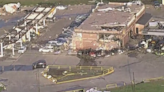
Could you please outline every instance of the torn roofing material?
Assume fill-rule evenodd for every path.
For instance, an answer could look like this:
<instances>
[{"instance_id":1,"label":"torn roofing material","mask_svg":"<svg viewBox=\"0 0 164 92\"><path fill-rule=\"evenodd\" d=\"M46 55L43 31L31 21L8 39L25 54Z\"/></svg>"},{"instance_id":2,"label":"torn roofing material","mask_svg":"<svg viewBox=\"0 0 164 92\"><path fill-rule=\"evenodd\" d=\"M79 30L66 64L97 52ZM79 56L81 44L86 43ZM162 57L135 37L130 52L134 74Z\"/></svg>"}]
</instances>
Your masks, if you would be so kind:
<instances>
[{"instance_id":1,"label":"torn roofing material","mask_svg":"<svg viewBox=\"0 0 164 92\"><path fill-rule=\"evenodd\" d=\"M142 9L142 6L138 5L126 6L126 8L124 4L120 5L121 4L112 4L108 3L110 4L105 4L98 7L96 11L95 9L95 12L91 13L89 17L76 29L89 30L101 30L101 28L97 28L96 25L100 26L101 25L106 25L110 24L110 25L114 23L120 24L124 24L126 25L131 19L133 15L134 17L134 13L136 13ZM125 11L127 9L130 11ZM111 7L110 8L110 9L107 8ZM114 10L111 10L112 9Z\"/></svg>"},{"instance_id":2,"label":"torn roofing material","mask_svg":"<svg viewBox=\"0 0 164 92\"><path fill-rule=\"evenodd\" d=\"M145 25L149 22L152 17L152 15L148 13L145 13L137 22L137 24Z\"/></svg>"}]
</instances>

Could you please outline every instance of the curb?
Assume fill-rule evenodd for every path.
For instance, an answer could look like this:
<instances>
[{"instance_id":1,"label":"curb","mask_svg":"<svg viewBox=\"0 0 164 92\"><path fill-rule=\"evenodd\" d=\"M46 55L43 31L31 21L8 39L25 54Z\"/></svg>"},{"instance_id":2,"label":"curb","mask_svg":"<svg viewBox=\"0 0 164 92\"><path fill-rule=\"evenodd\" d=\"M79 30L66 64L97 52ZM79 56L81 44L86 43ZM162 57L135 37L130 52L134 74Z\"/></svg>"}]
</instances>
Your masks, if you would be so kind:
<instances>
[{"instance_id":1,"label":"curb","mask_svg":"<svg viewBox=\"0 0 164 92\"><path fill-rule=\"evenodd\" d=\"M80 81L90 79L96 78L108 75L114 72L114 68L112 67L108 68L105 70L102 71L106 71L108 72L104 73L101 75L91 77L83 78L72 80L65 81L59 82L57 82L57 79L52 77L51 75L48 75L45 73L46 69L49 69L49 65L42 73L43 77L44 77L53 82L56 84L61 84L71 82ZM70 70L71 68L71 66L67 66L69 67ZM102 67L98 67L102 69L104 68ZM91 68L93 67L88 66ZM58 68L60 67L59 65ZM81 67L82 67L82 66L81 65ZM84 65L84 67L85 67L85 66Z\"/></svg>"},{"instance_id":2,"label":"curb","mask_svg":"<svg viewBox=\"0 0 164 92\"><path fill-rule=\"evenodd\" d=\"M101 88L98 90L103 90L113 88L123 87L129 85L129 84L124 83L126 82L121 82L123 83L123 86L118 86L119 83L115 83L106 85L106 87L105 88ZM144 82L142 83L147 82L160 80L163 80L164 78L163 76L159 77L146 79L138 83ZM79 92L81 90L85 91L85 89L75 89L77 90L64 91L67 92ZM132 80L131 84L134 83ZM137 82L136 84L138 84ZM95 88L97 88L96 86Z\"/></svg>"}]
</instances>

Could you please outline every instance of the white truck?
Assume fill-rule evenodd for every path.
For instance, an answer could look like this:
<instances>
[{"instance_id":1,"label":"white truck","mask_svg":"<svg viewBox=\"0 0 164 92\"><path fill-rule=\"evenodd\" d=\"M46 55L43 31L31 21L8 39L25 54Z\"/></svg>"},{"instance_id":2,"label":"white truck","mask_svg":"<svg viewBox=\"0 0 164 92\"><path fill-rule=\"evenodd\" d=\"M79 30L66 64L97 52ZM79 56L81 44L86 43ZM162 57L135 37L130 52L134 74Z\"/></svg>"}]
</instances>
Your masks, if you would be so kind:
<instances>
[{"instance_id":1,"label":"white truck","mask_svg":"<svg viewBox=\"0 0 164 92\"><path fill-rule=\"evenodd\" d=\"M18 51L18 53L23 54L26 50L27 48L24 46L20 47L20 49Z\"/></svg>"}]
</instances>

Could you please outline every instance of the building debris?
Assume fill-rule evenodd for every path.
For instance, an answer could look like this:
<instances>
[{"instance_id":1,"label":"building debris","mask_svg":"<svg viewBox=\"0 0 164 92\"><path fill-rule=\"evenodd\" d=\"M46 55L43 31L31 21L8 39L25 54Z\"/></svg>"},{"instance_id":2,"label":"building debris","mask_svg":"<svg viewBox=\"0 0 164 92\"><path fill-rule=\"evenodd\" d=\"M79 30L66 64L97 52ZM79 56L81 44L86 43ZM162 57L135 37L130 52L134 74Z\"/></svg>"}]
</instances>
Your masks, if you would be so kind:
<instances>
[{"instance_id":1,"label":"building debris","mask_svg":"<svg viewBox=\"0 0 164 92\"><path fill-rule=\"evenodd\" d=\"M111 50L116 48L119 49L126 46L125 45L129 42L129 37L136 35L135 28L136 21L139 20L144 13L145 11L145 6L139 2L132 2L133 5L132 6L128 6L127 3L121 3L109 2L109 4L105 4L97 5L94 10L88 17L79 27L75 28L75 34L79 35L78 36L74 36L72 40L72 46L76 49L86 49L90 48L94 49ZM132 14L132 12L134 13L136 14Z\"/></svg>"},{"instance_id":2,"label":"building debris","mask_svg":"<svg viewBox=\"0 0 164 92\"><path fill-rule=\"evenodd\" d=\"M54 19L54 15L56 12L56 11L55 7L41 7L37 6L39 7L35 7L30 13L25 16L22 20L18 21L19 22L17 26L13 27L13 29L9 31L1 38L4 44L3 44L5 49L12 49L14 44L18 43L22 44L24 42L32 41L30 40L33 39L38 35L40 35L40 29L45 27L46 26L45 22L46 24L46 19L48 18L52 20ZM21 7L20 6L20 4L18 2L17 6ZM9 6L15 5L16 4L9 4ZM8 6L4 6L7 7L8 7Z\"/></svg>"},{"instance_id":3,"label":"building debris","mask_svg":"<svg viewBox=\"0 0 164 92\"><path fill-rule=\"evenodd\" d=\"M3 9L4 8L0 8L0 15L5 16L3 15L7 15L6 14Z\"/></svg>"},{"instance_id":4,"label":"building debris","mask_svg":"<svg viewBox=\"0 0 164 92\"><path fill-rule=\"evenodd\" d=\"M20 9L21 4L19 2L17 3L12 3L3 5L4 12L5 11L8 13L13 13Z\"/></svg>"}]
</instances>

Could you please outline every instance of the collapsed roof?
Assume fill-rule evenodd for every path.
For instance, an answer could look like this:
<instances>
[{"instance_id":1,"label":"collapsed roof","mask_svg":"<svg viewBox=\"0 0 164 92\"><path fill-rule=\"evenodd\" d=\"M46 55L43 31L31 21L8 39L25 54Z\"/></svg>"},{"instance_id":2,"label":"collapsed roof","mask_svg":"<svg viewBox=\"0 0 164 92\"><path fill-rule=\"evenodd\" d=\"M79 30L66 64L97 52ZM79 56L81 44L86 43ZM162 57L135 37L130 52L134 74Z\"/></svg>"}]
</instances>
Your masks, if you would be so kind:
<instances>
[{"instance_id":1,"label":"collapsed roof","mask_svg":"<svg viewBox=\"0 0 164 92\"><path fill-rule=\"evenodd\" d=\"M141 10L142 9L142 5L138 5L133 3L129 4L123 3L111 3L107 4L104 4L100 6L100 4L97 9L95 9L93 13L91 13L89 17L78 27L78 29L85 30L90 30L94 31L98 30L99 31L103 29L103 28L107 28L108 27L108 31L110 31L109 29L113 30L114 29L119 31L128 24L128 23L134 15L135 14ZM119 27L121 28L118 28Z\"/></svg>"}]
</instances>

